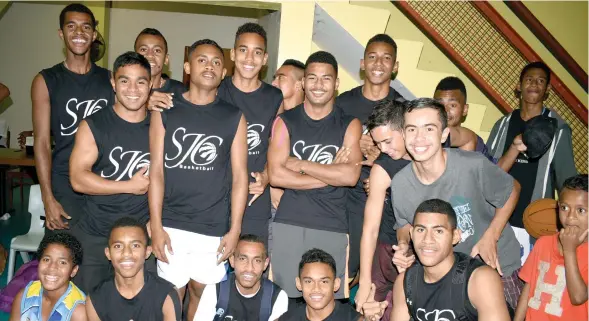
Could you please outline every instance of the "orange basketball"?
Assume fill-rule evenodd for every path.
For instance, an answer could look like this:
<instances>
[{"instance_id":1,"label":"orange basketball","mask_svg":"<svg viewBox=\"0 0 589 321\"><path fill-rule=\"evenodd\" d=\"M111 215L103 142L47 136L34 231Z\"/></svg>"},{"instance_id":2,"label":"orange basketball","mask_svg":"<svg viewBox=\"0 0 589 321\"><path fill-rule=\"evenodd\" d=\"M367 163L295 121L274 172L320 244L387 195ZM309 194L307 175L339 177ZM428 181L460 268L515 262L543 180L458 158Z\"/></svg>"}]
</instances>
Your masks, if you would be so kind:
<instances>
[{"instance_id":1,"label":"orange basketball","mask_svg":"<svg viewBox=\"0 0 589 321\"><path fill-rule=\"evenodd\" d=\"M523 224L528 234L535 238L539 238L541 236L552 235L557 232L557 221L558 217L557 210L557 201L553 199L538 199L528 205L523 214Z\"/></svg>"}]
</instances>

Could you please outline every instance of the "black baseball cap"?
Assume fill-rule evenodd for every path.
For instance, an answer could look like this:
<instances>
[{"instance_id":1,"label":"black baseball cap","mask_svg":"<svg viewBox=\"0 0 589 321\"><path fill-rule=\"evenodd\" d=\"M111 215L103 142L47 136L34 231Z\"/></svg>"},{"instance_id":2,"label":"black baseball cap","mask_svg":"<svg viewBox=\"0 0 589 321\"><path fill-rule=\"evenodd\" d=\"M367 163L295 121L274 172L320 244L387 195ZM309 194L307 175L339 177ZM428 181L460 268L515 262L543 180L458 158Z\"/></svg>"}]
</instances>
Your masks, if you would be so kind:
<instances>
[{"instance_id":1,"label":"black baseball cap","mask_svg":"<svg viewBox=\"0 0 589 321\"><path fill-rule=\"evenodd\" d=\"M556 119L541 114L530 119L526 123L526 127L522 135L522 140L527 149L525 153L526 156L531 159L535 159L539 158L546 153L548 149L549 149L557 129L556 123Z\"/></svg>"}]
</instances>

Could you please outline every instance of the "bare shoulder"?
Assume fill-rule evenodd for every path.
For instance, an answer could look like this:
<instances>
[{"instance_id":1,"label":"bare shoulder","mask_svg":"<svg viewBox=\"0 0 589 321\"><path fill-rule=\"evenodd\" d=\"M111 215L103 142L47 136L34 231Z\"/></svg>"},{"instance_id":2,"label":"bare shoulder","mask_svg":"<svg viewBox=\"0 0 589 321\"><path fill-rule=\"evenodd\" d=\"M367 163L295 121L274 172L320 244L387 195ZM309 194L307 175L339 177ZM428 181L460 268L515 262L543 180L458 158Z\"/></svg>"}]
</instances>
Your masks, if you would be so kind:
<instances>
[{"instance_id":1,"label":"bare shoulder","mask_svg":"<svg viewBox=\"0 0 589 321\"><path fill-rule=\"evenodd\" d=\"M74 321L85 321L87 320L87 316L86 311L85 304L81 303L77 305L72 314L71 320Z\"/></svg>"}]
</instances>

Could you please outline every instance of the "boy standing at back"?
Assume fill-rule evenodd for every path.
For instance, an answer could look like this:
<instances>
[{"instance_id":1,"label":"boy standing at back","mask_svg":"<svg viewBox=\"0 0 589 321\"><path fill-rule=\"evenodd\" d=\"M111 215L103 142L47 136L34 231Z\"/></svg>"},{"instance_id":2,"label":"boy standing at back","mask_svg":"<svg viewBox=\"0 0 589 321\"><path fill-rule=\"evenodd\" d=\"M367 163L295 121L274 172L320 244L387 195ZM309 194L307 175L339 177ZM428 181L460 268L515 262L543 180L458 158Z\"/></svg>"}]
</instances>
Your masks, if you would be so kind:
<instances>
[{"instance_id":1,"label":"boy standing at back","mask_svg":"<svg viewBox=\"0 0 589 321\"><path fill-rule=\"evenodd\" d=\"M587 207L588 199L588 174L583 174L571 177L565 181L559 195L559 217L562 228L559 233L549 236L540 237L537 242L519 274L520 278L526 282L521 295L514 320L521 321L565 320L569 321L588 320L587 286L588 280L588 245L587 241L588 227Z\"/></svg>"},{"instance_id":2,"label":"boy standing at back","mask_svg":"<svg viewBox=\"0 0 589 321\"><path fill-rule=\"evenodd\" d=\"M443 79L439 82L435 90L433 98L441 102L445 107L448 117L448 126L451 132L443 147L458 147L464 150L473 150L481 153L491 160L488 150L482 138L471 130L462 126L462 121L468 115L469 106L467 103L467 94L465 85L459 78L451 76Z\"/></svg>"},{"instance_id":3,"label":"boy standing at back","mask_svg":"<svg viewBox=\"0 0 589 321\"><path fill-rule=\"evenodd\" d=\"M252 234L261 237L266 245L268 244L268 227L271 216L271 205L269 188L267 188L269 180L266 168L266 163L271 125L282 104L283 98L280 90L258 79L262 68L267 62L268 54L266 50L267 44L266 32L260 25L253 23L246 23L238 28L235 39L234 47L231 51L231 60L235 62L235 73L230 77L224 78L218 89L218 96L222 99L239 108L243 113L247 121L247 128L249 187L248 205L243 216L242 230L243 234Z\"/></svg>"}]
</instances>

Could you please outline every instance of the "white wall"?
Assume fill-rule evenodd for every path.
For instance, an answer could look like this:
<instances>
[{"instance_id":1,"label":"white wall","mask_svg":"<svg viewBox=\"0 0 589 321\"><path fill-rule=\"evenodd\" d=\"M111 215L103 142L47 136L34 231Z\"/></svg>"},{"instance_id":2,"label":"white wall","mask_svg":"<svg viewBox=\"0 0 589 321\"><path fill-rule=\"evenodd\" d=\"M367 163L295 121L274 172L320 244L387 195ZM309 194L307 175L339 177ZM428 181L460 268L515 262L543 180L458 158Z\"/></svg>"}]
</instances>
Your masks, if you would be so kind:
<instances>
[{"instance_id":1,"label":"white wall","mask_svg":"<svg viewBox=\"0 0 589 321\"><path fill-rule=\"evenodd\" d=\"M267 49L268 55L267 68L265 76L263 80L269 83L271 83L273 79L273 76L278 67L277 65L278 61L278 49L280 29L280 24L281 12L277 11L270 14L264 16L259 19L259 23L265 30L267 34Z\"/></svg>"},{"instance_id":2,"label":"white wall","mask_svg":"<svg viewBox=\"0 0 589 321\"><path fill-rule=\"evenodd\" d=\"M109 57L109 67L113 64L117 56L126 51L133 50L134 42L138 33L145 28L149 27L158 29L167 39L170 58L169 75L173 78L181 81L183 73L182 69L185 47L200 39L207 38L214 40L223 48L233 48L235 33L239 26L247 22L258 22L253 19L182 13L112 8L110 18Z\"/></svg>"},{"instance_id":3,"label":"white wall","mask_svg":"<svg viewBox=\"0 0 589 321\"><path fill-rule=\"evenodd\" d=\"M30 89L32 80L37 73L43 69L52 66L64 60L63 49L63 41L58 37L59 21L59 15L63 5L33 4L17 2L15 1L0 20L0 81L10 88L11 93L10 102L0 105L0 117L8 122L11 132L11 146L16 148L18 133L25 130L32 130L32 112L30 96Z\"/></svg>"},{"instance_id":4,"label":"white wall","mask_svg":"<svg viewBox=\"0 0 589 321\"><path fill-rule=\"evenodd\" d=\"M58 37L59 15L65 5L57 4L24 3L15 1L0 20L0 81L10 88L11 97L0 105L0 119L5 119L10 127L12 148L16 146L18 133L25 130L32 130L32 112L30 96L30 88L32 80L37 73L64 60L63 41ZM137 35L143 28L152 27L159 29L167 39L169 48L171 67L171 76L181 81L184 47L202 38L209 38L215 40L224 48L232 48L236 30L242 24L249 21L258 22L254 19L181 13L112 8L109 41L109 65L110 67L118 55L133 48L133 44Z\"/></svg>"}]
</instances>

